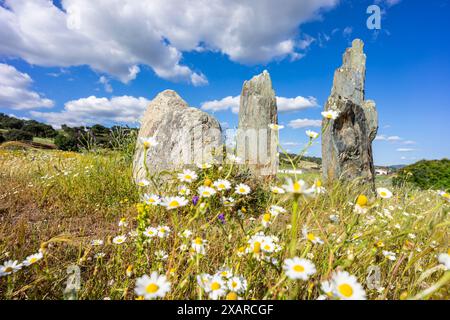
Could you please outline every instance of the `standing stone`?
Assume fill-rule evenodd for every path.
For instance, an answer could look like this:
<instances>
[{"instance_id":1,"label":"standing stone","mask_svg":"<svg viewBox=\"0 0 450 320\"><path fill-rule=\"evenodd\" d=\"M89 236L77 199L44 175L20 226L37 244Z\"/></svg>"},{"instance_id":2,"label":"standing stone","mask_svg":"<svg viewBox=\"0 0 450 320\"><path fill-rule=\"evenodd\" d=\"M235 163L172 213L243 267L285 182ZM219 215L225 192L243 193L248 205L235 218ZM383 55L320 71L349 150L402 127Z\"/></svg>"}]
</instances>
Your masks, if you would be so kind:
<instances>
[{"instance_id":1,"label":"standing stone","mask_svg":"<svg viewBox=\"0 0 450 320\"><path fill-rule=\"evenodd\" d=\"M265 71L249 80L244 82L240 98L239 120L236 145L237 150L237 154L248 166L255 175L276 176L278 168L277 147L278 132L270 129L268 124L277 124L277 107L275 94L269 73Z\"/></svg>"},{"instance_id":2,"label":"standing stone","mask_svg":"<svg viewBox=\"0 0 450 320\"><path fill-rule=\"evenodd\" d=\"M155 137L159 145L149 148L147 154L146 161L150 174L158 174L165 170L169 171L178 170L184 167L202 163L212 162L215 155L220 155L222 144L221 128L219 122L212 116L196 108L190 107L174 90L165 90L157 95L151 102L142 118L133 165L133 173L136 183L146 177L146 171L144 165L144 148L139 138Z\"/></svg>"},{"instance_id":3,"label":"standing stone","mask_svg":"<svg viewBox=\"0 0 450 320\"><path fill-rule=\"evenodd\" d=\"M325 106L325 111L334 110L339 113L336 119L324 119L322 125L324 132L322 138L322 163L324 180L329 182L341 179L352 181L358 181L374 190L374 170L372 150L372 144L378 129L378 117L374 101L365 99L365 70L366 56L363 51L364 43L356 38L352 43L352 47L347 49L343 56L343 65L335 71L332 90Z\"/></svg>"}]
</instances>

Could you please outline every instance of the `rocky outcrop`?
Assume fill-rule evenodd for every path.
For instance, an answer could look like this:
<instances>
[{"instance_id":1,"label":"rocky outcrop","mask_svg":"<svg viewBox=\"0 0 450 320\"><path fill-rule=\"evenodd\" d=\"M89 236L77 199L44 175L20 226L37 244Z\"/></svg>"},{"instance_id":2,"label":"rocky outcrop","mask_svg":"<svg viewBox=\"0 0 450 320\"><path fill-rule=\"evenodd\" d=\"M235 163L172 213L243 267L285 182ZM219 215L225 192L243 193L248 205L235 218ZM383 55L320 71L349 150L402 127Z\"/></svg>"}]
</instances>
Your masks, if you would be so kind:
<instances>
[{"instance_id":1,"label":"rocky outcrop","mask_svg":"<svg viewBox=\"0 0 450 320\"><path fill-rule=\"evenodd\" d=\"M248 166L255 175L275 176L278 168L277 147L278 132L269 128L269 124L277 124L277 107L275 94L269 73L265 71L249 80L244 82L240 98L239 120L236 145L237 150L237 154Z\"/></svg>"},{"instance_id":2,"label":"rocky outcrop","mask_svg":"<svg viewBox=\"0 0 450 320\"><path fill-rule=\"evenodd\" d=\"M339 113L336 119L324 119L322 125L324 132L322 138L322 163L324 180L329 182L341 179L360 182L366 184L374 190L374 170L372 150L372 142L376 135L378 128L378 118L374 100L365 100L365 90L366 56L363 51L364 44L361 40L357 39L352 42L352 47L347 49L343 56L343 65L335 71L332 90L325 106L325 111L333 110Z\"/></svg>"},{"instance_id":3,"label":"rocky outcrop","mask_svg":"<svg viewBox=\"0 0 450 320\"><path fill-rule=\"evenodd\" d=\"M219 152L222 145L221 127L218 121L210 115L196 108L189 107L185 101L173 90L165 90L157 95L151 102L142 118L141 122L133 165L133 174L136 182L146 177L146 170L144 166L144 149L140 138L154 137L158 144L149 148L146 154L146 162L150 175L158 174L165 170L171 171L176 170L199 163L211 162L214 154Z\"/></svg>"}]
</instances>

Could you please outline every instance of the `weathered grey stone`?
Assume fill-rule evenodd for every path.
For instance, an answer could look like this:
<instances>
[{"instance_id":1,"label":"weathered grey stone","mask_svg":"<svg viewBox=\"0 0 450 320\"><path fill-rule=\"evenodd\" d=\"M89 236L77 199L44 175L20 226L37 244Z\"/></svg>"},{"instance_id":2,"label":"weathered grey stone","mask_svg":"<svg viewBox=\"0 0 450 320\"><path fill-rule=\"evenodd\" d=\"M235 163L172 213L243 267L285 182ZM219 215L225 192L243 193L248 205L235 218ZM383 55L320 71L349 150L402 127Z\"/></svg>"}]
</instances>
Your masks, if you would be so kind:
<instances>
[{"instance_id":1,"label":"weathered grey stone","mask_svg":"<svg viewBox=\"0 0 450 320\"><path fill-rule=\"evenodd\" d=\"M357 39L352 42L352 47L347 49L343 56L343 65L335 71L333 86L325 107L325 111L334 110L339 113L336 119L324 119L322 124L324 131L322 138L322 167L324 180L329 182L341 179L352 181L358 181L374 190L374 170L372 148L372 142L376 135L378 128L378 117L374 101L365 99L365 68L366 56L363 51L364 44L361 40Z\"/></svg>"},{"instance_id":2,"label":"weathered grey stone","mask_svg":"<svg viewBox=\"0 0 450 320\"><path fill-rule=\"evenodd\" d=\"M198 163L212 162L214 154L218 154L222 145L221 127L218 121L210 115L196 108L189 107L185 101L173 90L165 90L157 95L151 102L142 118L133 165L133 173L136 183L146 177L146 171L144 165L144 148L139 138L154 137L159 144L148 149L146 161L150 174L158 174L166 170L170 171L192 166Z\"/></svg>"},{"instance_id":3,"label":"weathered grey stone","mask_svg":"<svg viewBox=\"0 0 450 320\"><path fill-rule=\"evenodd\" d=\"M237 150L237 154L248 166L252 172L256 175L275 176L278 168L277 147L278 131L269 129L269 124L277 124L277 107L275 94L269 73L265 71L249 80L244 82L240 98L239 120L236 145Z\"/></svg>"}]
</instances>

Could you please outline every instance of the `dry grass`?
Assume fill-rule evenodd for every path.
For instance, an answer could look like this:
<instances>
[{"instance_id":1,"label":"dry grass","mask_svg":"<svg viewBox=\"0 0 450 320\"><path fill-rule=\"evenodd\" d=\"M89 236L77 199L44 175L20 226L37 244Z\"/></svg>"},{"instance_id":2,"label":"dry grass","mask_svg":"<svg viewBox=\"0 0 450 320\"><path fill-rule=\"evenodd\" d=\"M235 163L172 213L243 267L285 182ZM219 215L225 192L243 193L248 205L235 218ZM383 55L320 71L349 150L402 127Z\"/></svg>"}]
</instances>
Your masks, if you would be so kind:
<instances>
[{"instance_id":1,"label":"dry grass","mask_svg":"<svg viewBox=\"0 0 450 320\"><path fill-rule=\"evenodd\" d=\"M61 299L67 297L86 299L137 299L134 291L136 278L154 271L167 275L172 287L166 299L192 299L209 297L197 283L196 276L202 273L213 274L226 267L247 280L248 288L239 295L246 299L315 299L322 295L321 282L328 279L338 270L345 270L357 277L369 299L392 299L419 298L446 299L450 297L448 281L450 273L437 261L437 255L448 251L449 204L433 191L421 191L405 188L392 190L394 195L390 200L371 197L365 214L355 214L354 209L355 200L362 191L353 185L328 186L326 193L310 197L299 196L297 212L293 195L274 195L268 191L269 185L252 180L230 165L197 171L199 178L190 187L192 196L200 186L228 175L233 187L240 182L247 183L253 191L247 196L234 195L232 189L226 193L236 199L234 207L225 207L217 194L211 198L173 210L139 203L139 193L152 191L164 196L177 194L179 183L174 172L172 184L158 184L158 190L137 190L132 183L129 158L118 152L81 154L55 151L14 151L0 150L0 264L9 259L21 261L42 248L45 258L10 275L0 278L0 297L5 299ZM267 256L278 260L270 262L258 260L250 253L241 254L250 237L260 231L278 237L281 250ZM294 281L286 278L282 265L293 246L296 255L312 261L318 271L306 281ZM81 271L81 290L64 294L67 278L67 266L78 265ZM168 225L171 229L169 237L148 239L142 233L146 226ZM261 224L261 217L275 203L288 211L281 214L265 229ZM179 249L186 245L189 249L195 236L207 240L206 255L201 256ZM381 287L369 288L366 278L369 266L378 266L381 274ZM303 237L300 229L306 225L312 233L323 240L324 244L315 244ZM293 238L291 227L293 213L298 212L298 231ZM121 245L112 244L111 239L120 234L127 235L127 241ZM188 240L178 235L186 228L194 232ZM168 253L165 260L157 259L155 253L161 249ZM90 245L93 239L104 239L104 245L97 247ZM383 250L392 252L395 256L394 262L383 255ZM421 296L416 296L437 283L436 289ZM122 217L127 225L118 226ZM94 257L100 252L104 254L103 258ZM281 186L282 180L270 184ZM225 223L217 217L223 213ZM331 214L337 216L337 222L330 218ZM313 177L307 177L309 184L313 183Z\"/></svg>"}]
</instances>

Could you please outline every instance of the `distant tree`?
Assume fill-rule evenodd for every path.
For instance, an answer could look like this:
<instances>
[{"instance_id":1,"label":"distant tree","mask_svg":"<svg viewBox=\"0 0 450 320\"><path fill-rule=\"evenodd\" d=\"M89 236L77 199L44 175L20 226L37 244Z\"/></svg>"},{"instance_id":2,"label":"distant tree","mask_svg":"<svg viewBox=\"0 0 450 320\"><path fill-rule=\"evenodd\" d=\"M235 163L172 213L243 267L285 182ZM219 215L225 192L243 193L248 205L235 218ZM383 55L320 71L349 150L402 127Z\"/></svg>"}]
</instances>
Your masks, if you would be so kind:
<instances>
[{"instance_id":1,"label":"distant tree","mask_svg":"<svg viewBox=\"0 0 450 320\"><path fill-rule=\"evenodd\" d=\"M6 140L3 135L0 134L0 144L6 141Z\"/></svg>"},{"instance_id":2,"label":"distant tree","mask_svg":"<svg viewBox=\"0 0 450 320\"><path fill-rule=\"evenodd\" d=\"M28 132L16 129L11 129L11 130L4 134L4 138L8 141L32 141L33 137L33 135Z\"/></svg>"},{"instance_id":3,"label":"distant tree","mask_svg":"<svg viewBox=\"0 0 450 320\"><path fill-rule=\"evenodd\" d=\"M0 114L0 128L7 129L21 129L24 124L25 121L20 119L14 118L16 117L11 117L5 114L1 113Z\"/></svg>"},{"instance_id":4,"label":"distant tree","mask_svg":"<svg viewBox=\"0 0 450 320\"><path fill-rule=\"evenodd\" d=\"M66 151L79 151L78 141L77 137L71 135L67 136L63 134L59 134L55 137L54 141L55 145L61 150Z\"/></svg>"},{"instance_id":5,"label":"distant tree","mask_svg":"<svg viewBox=\"0 0 450 320\"><path fill-rule=\"evenodd\" d=\"M51 126L46 124L40 123L34 120L30 120L25 123L21 130L26 131L32 134L33 136L45 138L52 138L56 136L57 135L57 131Z\"/></svg>"},{"instance_id":6,"label":"distant tree","mask_svg":"<svg viewBox=\"0 0 450 320\"><path fill-rule=\"evenodd\" d=\"M90 129L91 132L96 136L106 135L110 133L110 129L105 127L105 126L98 124L94 124Z\"/></svg>"}]
</instances>

